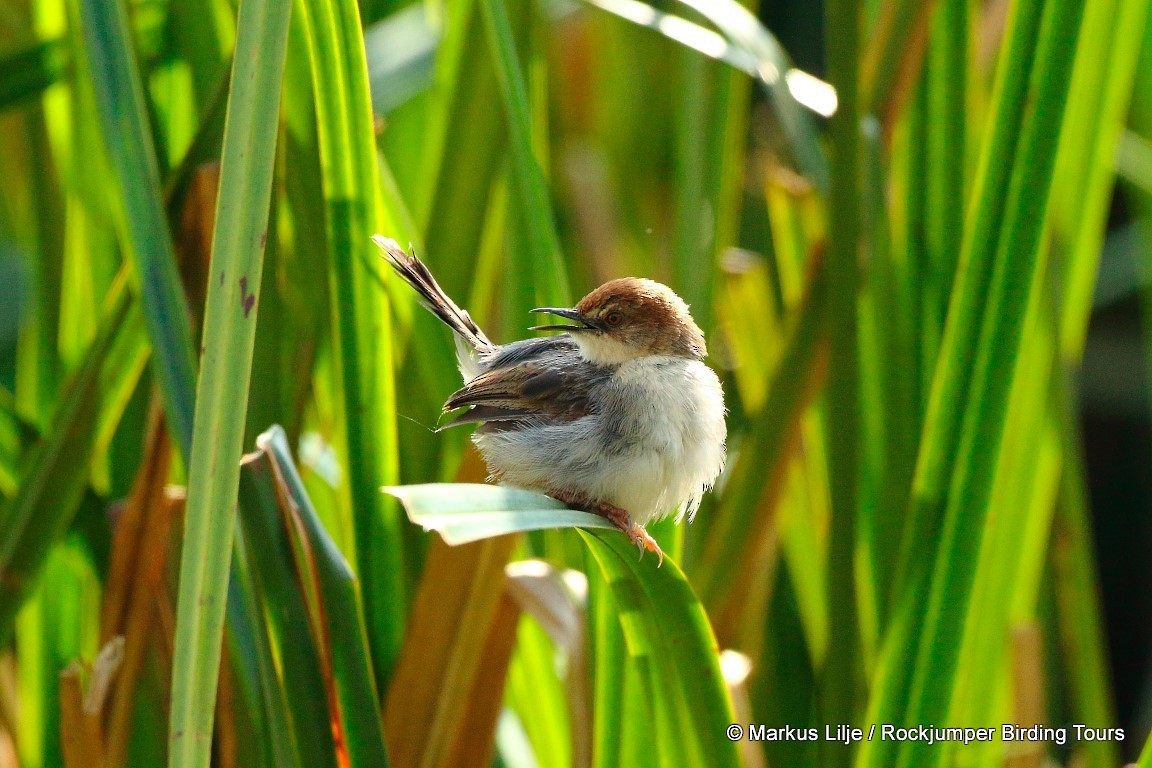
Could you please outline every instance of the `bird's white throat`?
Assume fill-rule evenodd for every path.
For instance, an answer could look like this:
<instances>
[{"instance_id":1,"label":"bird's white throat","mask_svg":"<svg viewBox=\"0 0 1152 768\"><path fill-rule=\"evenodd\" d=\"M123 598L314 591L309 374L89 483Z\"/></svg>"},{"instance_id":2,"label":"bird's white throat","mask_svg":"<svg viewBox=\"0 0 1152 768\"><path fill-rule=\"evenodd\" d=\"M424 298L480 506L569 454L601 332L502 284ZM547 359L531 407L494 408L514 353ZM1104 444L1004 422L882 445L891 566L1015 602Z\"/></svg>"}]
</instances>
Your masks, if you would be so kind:
<instances>
[{"instance_id":1,"label":"bird's white throat","mask_svg":"<svg viewBox=\"0 0 1152 768\"><path fill-rule=\"evenodd\" d=\"M592 364L615 367L643 356L643 351L633 346L621 342L604 334L583 332L578 331L569 335L577 345L583 358Z\"/></svg>"}]
</instances>

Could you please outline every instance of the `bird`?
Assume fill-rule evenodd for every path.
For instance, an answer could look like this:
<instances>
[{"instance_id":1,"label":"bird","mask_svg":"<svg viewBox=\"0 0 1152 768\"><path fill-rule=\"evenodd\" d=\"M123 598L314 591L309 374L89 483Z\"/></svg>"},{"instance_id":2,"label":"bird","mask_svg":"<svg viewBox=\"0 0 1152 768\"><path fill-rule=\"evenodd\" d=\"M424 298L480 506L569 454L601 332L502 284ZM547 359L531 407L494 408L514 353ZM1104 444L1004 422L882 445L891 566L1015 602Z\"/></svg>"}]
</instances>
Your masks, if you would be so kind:
<instances>
[{"instance_id":1,"label":"bird","mask_svg":"<svg viewBox=\"0 0 1152 768\"><path fill-rule=\"evenodd\" d=\"M568 321L533 326L529 330L562 332L498 345L441 288L426 265L392 239L377 234L372 238L393 270L417 293L420 302L454 332L457 364L465 384L444 403L444 413L465 408L437 429L478 422L472 439L486 463L492 482L545 493L570 507L598 514L628 535L632 543L664 559L663 551L644 526L676 513L676 521L693 518L704 493L712 488L724 466L726 449L726 409L721 381L706 363L706 340L684 301L668 287L650 279L630 277L610 280L589 293L572 308L543 307L528 310Z\"/></svg>"}]
</instances>

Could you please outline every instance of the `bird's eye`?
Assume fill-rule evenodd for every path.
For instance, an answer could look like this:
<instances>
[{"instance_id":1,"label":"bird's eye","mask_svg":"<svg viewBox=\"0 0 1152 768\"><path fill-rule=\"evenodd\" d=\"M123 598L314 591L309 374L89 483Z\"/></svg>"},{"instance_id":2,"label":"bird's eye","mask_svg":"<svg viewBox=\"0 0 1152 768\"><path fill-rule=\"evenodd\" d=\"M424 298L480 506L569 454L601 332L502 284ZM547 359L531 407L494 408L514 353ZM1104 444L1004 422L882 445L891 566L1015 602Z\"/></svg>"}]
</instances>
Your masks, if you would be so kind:
<instances>
[{"instance_id":1,"label":"bird's eye","mask_svg":"<svg viewBox=\"0 0 1152 768\"><path fill-rule=\"evenodd\" d=\"M623 320L623 313L617 310L614 310L607 313L604 317L604 321L608 326L613 327L620 325Z\"/></svg>"}]
</instances>

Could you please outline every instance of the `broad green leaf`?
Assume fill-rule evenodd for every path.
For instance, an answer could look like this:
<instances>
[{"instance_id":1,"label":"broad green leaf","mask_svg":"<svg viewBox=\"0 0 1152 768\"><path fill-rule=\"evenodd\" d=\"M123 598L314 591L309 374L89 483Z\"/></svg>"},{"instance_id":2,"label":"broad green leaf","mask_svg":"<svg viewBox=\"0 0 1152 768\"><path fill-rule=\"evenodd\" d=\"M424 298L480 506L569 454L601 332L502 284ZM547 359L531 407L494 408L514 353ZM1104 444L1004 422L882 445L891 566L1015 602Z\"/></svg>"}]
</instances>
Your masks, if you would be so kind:
<instances>
[{"instance_id":1,"label":"broad green leaf","mask_svg":"<svg viewBox=\"0 0 1152 768\"><path fill-rule=\"evenodd\" d=\"M601 528L615 530L614 526L602 516L566 508L564 504L544 495L523 490L495 485L462 484L430 484L385 488L384 490L400 499L413 523L439 533L449 545L457 545L505 534L562 527Z\"/></svg>"},{"instance_id":2,"label":"broad green leaf","mask_svg":"<svg viewBox=\"0 0 1152 768\"><path fill-rule=\"evenodd\" d=\"M655 750L661 765L717 768L740 765L738 746L726 736L726 728L736 720L719 665L719 650L703 607L679 568L669 559L659 568L647 559L641 561L628 541L621 536L593 530L580 533L600 571L596 576L610 589L629 653L623 664L635 671L645 691L652 695L652 739L645 739L646 751ZM634 731L625 735L634 739L640 735ZM616 764L609 754L605 765Z\"/></svg>"}]
</instances>

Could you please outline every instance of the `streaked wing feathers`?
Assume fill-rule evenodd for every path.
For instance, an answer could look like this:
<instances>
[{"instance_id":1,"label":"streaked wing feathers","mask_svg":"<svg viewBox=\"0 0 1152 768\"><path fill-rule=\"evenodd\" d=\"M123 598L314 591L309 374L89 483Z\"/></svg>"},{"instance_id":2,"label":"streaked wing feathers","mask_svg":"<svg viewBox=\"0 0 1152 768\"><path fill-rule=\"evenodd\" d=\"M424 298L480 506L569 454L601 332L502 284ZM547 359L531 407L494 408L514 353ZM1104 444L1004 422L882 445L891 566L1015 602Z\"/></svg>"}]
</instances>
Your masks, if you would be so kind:
<instances>
[{"instance_id":1,"label":"streaked wing feathers","mask_svg":"<svg viewBox=\"0 0 1152 768\"><path fill-rule=\"evenodd\" d=\"M561 423L581 418L589 413L588 389L611 374L607 370L584 361L571 341L562 337L550 337L522 342L484 361L489 367L450 397L444 407L445 411L470 406L469 411L454 417L440 428L475 422L503 422L502 426L511 427L511 423L530 420L536 423Z\"/></svg>"}]
</instances>

